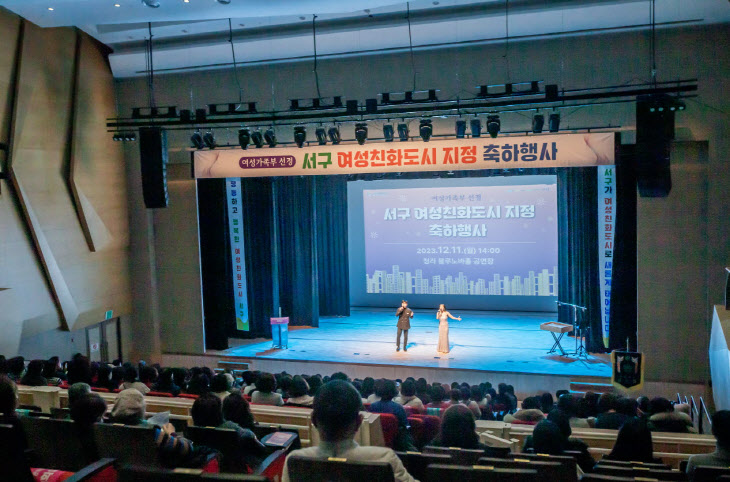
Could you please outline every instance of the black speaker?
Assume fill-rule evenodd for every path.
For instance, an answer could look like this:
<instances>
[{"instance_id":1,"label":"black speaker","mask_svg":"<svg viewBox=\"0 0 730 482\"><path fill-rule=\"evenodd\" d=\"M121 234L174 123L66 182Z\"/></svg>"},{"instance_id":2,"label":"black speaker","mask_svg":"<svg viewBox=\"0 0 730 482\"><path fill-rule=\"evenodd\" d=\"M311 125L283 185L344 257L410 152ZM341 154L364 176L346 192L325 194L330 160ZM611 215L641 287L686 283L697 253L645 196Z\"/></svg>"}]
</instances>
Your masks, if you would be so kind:
<instances>
[{"instance_id":1,"label":"black speaker","mask_svg":"<svg viewBox=\"0 0 730 482\"><path fill-rule=\"evenodd\" d=\"M168 158L166 131L159 127L144 127L139 129L139 137L141 169L144 203L147 208L163 208L168 206L168 195L166 177L166 166Z\"/></svg>"},{"instance_id":2,"label":"black speaker","mask_svg":"<svg viewBox=\"0 0 730 482\"><path fill-rule=\"evenodd\" d=\"M670 108L672 101L664 96L651 95L638 97L636 104L636 169L638 190L642 197L665 197L669 195L672 186L670 168L670 144L674 137L674 110Z\"/></svg>"}]
</instances>

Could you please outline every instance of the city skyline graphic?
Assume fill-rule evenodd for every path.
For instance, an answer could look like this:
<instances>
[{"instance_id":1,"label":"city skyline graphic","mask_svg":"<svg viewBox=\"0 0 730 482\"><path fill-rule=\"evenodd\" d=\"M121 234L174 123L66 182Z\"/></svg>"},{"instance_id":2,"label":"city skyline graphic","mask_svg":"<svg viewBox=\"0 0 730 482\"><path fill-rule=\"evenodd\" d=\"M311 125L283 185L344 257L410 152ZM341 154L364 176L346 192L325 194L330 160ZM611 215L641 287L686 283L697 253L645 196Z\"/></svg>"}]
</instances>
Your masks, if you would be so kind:
<instances>
[{"instance_id":1,"label":"city skyline graphic","mask_svg":"<svg viewBox=\"0 0 730 482\"><path fill-rule=\"evenodd\" d=\"M530 270L526 277L514 274L510 276L495 273L490 281L484 278L478 278L472 281L461 271L456 276L450 275L443 277L439 274L424 278L422 269L416 269L414 274L409 271L401 271L399 265L393 265L390 272L383 270L375 270L372 275L366 272L367 293L372 294L394 293L401 294L437 294L460 295L527 296L557 296L558 286L558 271L555 265L551 271L546 268L538 271Z\"/></svg>"}]
</instances>

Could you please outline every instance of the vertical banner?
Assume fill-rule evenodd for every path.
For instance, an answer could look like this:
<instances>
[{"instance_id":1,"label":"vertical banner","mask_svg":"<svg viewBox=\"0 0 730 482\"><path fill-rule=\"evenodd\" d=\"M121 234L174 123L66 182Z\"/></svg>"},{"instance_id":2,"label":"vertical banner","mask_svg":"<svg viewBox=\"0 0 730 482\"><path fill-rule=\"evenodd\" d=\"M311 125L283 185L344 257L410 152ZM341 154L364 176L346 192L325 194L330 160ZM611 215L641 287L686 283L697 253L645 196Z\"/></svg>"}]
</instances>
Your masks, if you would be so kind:
<instances>
[{"instance_id":1,"label":"vertical banner","mask_svg":"<svg viewBox=\"0 0 730 482\"><path fill-rule=\"evenodd\" d=\"M609 340L611 284L612 280L612 270L615 232L616 210L616 185L615 166L597 166L598 207L598 253L600 280L602 335L604 346L608 348Z\"/></svg>"},{"instance_id":2,"label":"vertical banner","mask_svg":"<svg viewBox=\"0 0 730 482\"><path fill-rule=\"evenodd\" d=\"M244 331L249 331L249 319L248 312L243 233L243 222L240 178L226 178L226 187L229 229L231 252L236 323L237 330Z\"/></svg>"}]
</instances>

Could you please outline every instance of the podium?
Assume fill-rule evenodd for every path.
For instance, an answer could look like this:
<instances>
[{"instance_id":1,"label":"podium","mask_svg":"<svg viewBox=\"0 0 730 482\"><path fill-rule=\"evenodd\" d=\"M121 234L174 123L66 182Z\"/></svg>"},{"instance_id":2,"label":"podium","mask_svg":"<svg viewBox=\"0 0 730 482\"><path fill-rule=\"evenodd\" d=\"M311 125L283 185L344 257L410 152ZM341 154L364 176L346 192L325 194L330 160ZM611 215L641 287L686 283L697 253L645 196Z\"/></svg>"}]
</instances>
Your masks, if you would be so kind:
<instances>
[{"instance_id":1,"label":"podium","mask_svg":"<svg viewBox=\"0 0 730 482\"><path fill-rule=\"evenodd\" d=\"M270 320L272 335L272 348L288 348L288 331L289 317L272 317Z\"/></svg>"}]
</instances>

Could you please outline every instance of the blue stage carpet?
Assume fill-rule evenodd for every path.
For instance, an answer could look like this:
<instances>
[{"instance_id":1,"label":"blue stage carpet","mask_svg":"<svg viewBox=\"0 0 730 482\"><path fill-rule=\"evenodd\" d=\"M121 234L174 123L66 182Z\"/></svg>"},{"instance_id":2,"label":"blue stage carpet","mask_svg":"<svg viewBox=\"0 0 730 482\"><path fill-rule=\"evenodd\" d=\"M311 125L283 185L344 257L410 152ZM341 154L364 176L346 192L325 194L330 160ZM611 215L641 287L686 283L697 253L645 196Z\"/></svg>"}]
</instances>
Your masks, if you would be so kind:
<instances>
[{"instance_id":1,"label":"blue stage carpet","mask_svg":"<svg viewBox=\"0 0 730 482\"><path fill-rule=\"evenodd\" d=\"M300 360L358 364L390 365L571 376L611 377L610 365L605 358L590 356L588 360L547 354L553 343L551 333L539 329L541 322L557 321L554 313L538 313L453 311L454 316L462 316L462 321L450 320L450 354L441 357L436 351L438 336L438 322L435 317L435 310L416 310L409 333L408 352L395 350L396 326L395 310L353 309L350 317L322 317L319 328L295 328L290 330L287 350L271 349L271 341L234 347L220 353L227 356L294 361ZM566 352L571 353L575 347L575 340L566 336L561 342Z\"/></svg>"}]
</instances>

